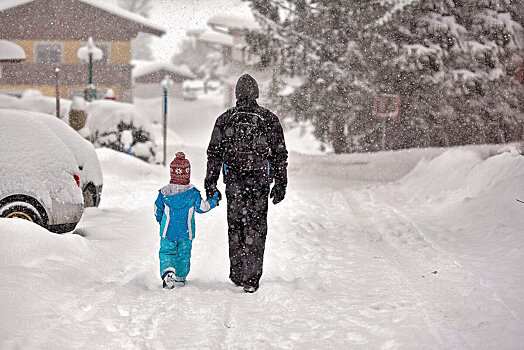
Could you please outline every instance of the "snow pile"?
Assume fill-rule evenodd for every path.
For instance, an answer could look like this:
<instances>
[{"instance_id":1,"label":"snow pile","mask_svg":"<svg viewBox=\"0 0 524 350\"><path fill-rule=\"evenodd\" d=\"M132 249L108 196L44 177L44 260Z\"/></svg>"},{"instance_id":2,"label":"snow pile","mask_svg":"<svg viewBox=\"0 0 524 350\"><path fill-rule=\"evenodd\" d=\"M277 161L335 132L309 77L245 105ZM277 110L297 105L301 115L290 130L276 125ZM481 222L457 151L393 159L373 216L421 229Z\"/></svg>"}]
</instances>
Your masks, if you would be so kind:
<instances>
[{"instance_id":1,"label":"snow pile","mask_svg":"<svg viewBox=\"0 0 524 350\"><path fill-rule=\"evenodd\" d=\"M404 187L409 188L414 200L422 198L433 201L460 201L469 200L494 191L496 187L516 174L524 174L524 160L514 148L504 151L502 145L499 152L495 149L464 148L450 149L434 159L421 161L412 172L402 179L399 183Z\"/></svg>"},{"instance_id":2,"label":"snow pile","mask_svg":"<svg viewBox=\"0 0 524 350\"><path fill-rule=\"evenodd\" d=\"M338 154L328 153L321 157L314 155L306 155L295 152L291 152L289 161L288 172L296 177L296 181L305 182L316 180L344 182L351 181L384 182L395 181L400 179L411 171L422 159L431 159L446 151L444 148L427 148L425 149L413 149L398 151L344 154ZM293 139L288 139L286 133L286 145L293 144Z\"/></svg>"},{"instance_id":3,"label":"snow pile","mask_svg":"<svg viewBox=\"0 0 524 350\"><path fill-rule=\"evenodd\" d=\"M43 96L41 92L37 90L25 90L21 97L19 98L11 96L0 94L0 109L14 109L38 112L47 114L56 115L56 97ZM65 99L60 99L60 112L62 119L66 118L69 112L71 100Z\"/></svg>"},{"instance_id":4,"label":"snow pile","mask_svg":"<svg viewBox=\"0 0 524 350\"><path fill-rule=\"evenodd\" d=\"M131 182L139 182L148 178L148 177L152 177L155 179L165 177L168 182L169 172L162 168L162 167L150 165L141 160L134 157L130 157L123 153L114 151L106 148L97 149L97 154L101 164L103 165L104 173L104 177L115 177L124 178L128 177Z\"/></svg>"}]
</instances>

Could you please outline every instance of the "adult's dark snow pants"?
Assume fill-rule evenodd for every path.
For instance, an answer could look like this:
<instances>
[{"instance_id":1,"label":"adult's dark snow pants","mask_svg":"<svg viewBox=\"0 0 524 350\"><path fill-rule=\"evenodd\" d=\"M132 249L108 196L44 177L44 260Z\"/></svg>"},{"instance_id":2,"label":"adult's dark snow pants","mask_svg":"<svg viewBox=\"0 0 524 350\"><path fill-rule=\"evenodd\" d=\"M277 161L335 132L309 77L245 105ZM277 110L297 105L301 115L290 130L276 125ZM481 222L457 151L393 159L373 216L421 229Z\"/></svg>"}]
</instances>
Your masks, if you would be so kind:
<instances>
[{"instance_id":1,"label":"adult's dark snow pants","mask_svg":"<svg viewBox=\"0 0 524 350\"><path fill-rule=\"evenodd\" d=\"M227 210L229 245L230 269L230 279L238 285L246 285L258 288L260 279L262 275L263 259L267 230L267 220L269 185L254 185L226 184Z\"/></svg>"}]
</instances>

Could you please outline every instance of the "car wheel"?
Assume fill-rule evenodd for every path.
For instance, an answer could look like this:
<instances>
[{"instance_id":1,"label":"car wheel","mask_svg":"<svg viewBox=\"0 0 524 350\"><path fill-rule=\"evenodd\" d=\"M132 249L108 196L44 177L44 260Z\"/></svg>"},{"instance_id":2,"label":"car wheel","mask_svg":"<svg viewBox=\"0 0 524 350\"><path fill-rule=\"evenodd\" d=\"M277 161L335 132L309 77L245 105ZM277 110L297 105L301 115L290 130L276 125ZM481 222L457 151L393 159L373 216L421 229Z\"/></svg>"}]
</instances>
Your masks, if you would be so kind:
<instances>
[{"instance_id":1,"label":"car wheel","mask_svg":"<svg viewBox=\"0 0 524 350\"><path fill-rule=\"evenodd\" d=\"M96 193L95 189L91 186L87 185L83 191L84 205L85 208L90 207L94 207L96 204Z\"/></svg>"},{"instance_id":2,"label":"car wheel","mask_svg":"<svg viewBox=\"0 0 524 350\"><path fill-rule=\"evenodd\" d=\"M17 218L27 220L35 223L42 226L43 222L42 217L38 210L32 205L26 202L20 202L18 201L5 204L0 209L0 217L9 218Z\"/></svg>"}]
</instances>

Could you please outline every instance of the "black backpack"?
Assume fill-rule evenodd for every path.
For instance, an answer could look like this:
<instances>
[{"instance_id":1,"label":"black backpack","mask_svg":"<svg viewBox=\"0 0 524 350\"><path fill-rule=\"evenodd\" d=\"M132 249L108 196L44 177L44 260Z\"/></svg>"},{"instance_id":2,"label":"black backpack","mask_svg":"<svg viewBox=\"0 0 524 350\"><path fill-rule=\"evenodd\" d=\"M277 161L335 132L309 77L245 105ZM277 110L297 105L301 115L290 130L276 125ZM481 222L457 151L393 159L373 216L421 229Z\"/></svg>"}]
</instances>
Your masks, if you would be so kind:
<instances>
[{"instance_id":1,"label":"black backpack","mask_svg":"<svg viewBox=\"0 0 524 350\"><path fill-rule=\"evenodd\" d=\"M268 162L269 148L267 132L267 123L263 116L258 113L254 112L252 108L234 107L231 114L225 123L223 139L224 153L224 162L227 168L227 171L246 172L268 171Z\"/></svg>"}]
</instances>

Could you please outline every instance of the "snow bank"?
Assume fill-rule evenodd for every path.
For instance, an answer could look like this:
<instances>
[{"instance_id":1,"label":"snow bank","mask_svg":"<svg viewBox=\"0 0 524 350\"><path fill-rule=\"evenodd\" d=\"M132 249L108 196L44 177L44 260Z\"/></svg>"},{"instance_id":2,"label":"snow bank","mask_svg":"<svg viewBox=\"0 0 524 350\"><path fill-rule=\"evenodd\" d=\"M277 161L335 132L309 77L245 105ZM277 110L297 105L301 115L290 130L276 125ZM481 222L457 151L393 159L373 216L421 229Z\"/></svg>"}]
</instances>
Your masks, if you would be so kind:
<instances>
[{"instance_id":1,"label":"snow bank","mask_svg":"<svg viewBox=\"0 0 524 350\"><path fill-rule=\"evenodd\" d=\"M5 267L9 267L26 268L30 269L45 265L46 260L61 260L61 257L75 256L82 257L86 257L88 250L81 236L75 235L58 235L47 230L35 224L25 220L10 219L0 218L0 244L3 248L0 258L0 266ZM74 282L75 276L70 276L70 282Z\"/></svg>"},{"instance_id":2,"label":"snow bank","mask_svg":"<svg viewBox=\"0 0 524 350\"><path fill-rule=\"evenodd\" d=\"M56 113L56 101L55 97L43 96L38 90L26 90L21 98L0 94L0 109L14 109L31 111L55 115ZM71 100L65 99L60 99L60 113L63 119L68 115L71 103Z\"/></svg>"},{"instance_id":3,"label":"snow bank","mask_svg":"<svg viewBox=\"0 0 524 350\"><path fill-rule=\"evenodd\" d=\"M436 200L459 201L474 198L493 191L496 186L517 174L524 174L524 160L515 148L507 148L503 146L494 146L490 148L458 148L448 150L432 160L424 159L405 177L400 181L400 185L409 188L414 197Z\"/></svg>"},{"instance_id":4,"label":"snow bank","mask_svg":"<svg viewBox=\"0 0 524 350\"><path fill-rule=\"evenodd\" d=\"M108 314L98 317L99 333L82 324L82 321L91 314L100 311L104 314L110 310L101 310L93 303L95 295L101 296L100 287L120 284L113 282L121 278L129 284L125 291L148 290L159 286L153 273L143 277L134 274L130 259L129 252L138 246L147 247L144 255L133 255L132 261L154 264L153 253L156 247L149 234L138 234L141 230L135 230L131 236L123 234L126 230L121 227L129 224L135 227L153 227L154 220L144 220L139 212L127 218L117 210L104 212L105 221L97 218L96 222L83 219L83 224L77 226L76 234L53 234L32 223L16 219L0 219L0 281L0 349L55 349L88 348L92 349L113 348L123 348L116 345L108 346L106 336L111 335L104 330ZM68 326L56 328L56 322L65 322ZM84 215L100 211L87 208ZM112 294L106 294L107 298L112 298ZM58 337L50 340L50 335Z\"/></svg>"},{"instance_id":5,"label":"snow bank","mask_svg":"<svg viewBox=\"0 0 524 350\"><path fill-rule=\"evenodd\" d=\"M400 234L405 242L408 235L418 231L431 247L448 255L455 266L469 279L470 286L465 295L469 303L473 305L479 314L474 322L480 322L488 317L496 317L497 321L490 322L490 328L498 327L500 331L509 334L501 341L505 348L519 348L521 343L517 334L522 334L522 320L524 316L524 306L522 298L523 275L521 269L524 262L524 239L522 235L524 204L515 201L524 199L524 159L514 145L463 147L451 149L432 159L424 159L406 176L396 183L387 184L373 196L384 201L397 212L402 212L407 221L416 224L415 228ZM472 330L467 339L472 341L480 337L487 339L486 348L492 348L498 337L484 331L480 335Z\"/></svg>"},{"instance_id":6,"label":"snow bank","mask_svg":"<svg viewBox=\"0 0 524 350\"><path fill-rule=\"evenodd\" d=\"M412 149L397 151L345 154L338 154L328 153L322 156L301 154L295 152L291 152L289 161L288 171L292 176L296 176L295 181L306 181L321 178L330 183L337 181L361 181L384 182L399 180L410 172L423 159L431 159L441 154L447 150L443 148L428 148L424 149ZM286 133L286 142L293 145L293 138L288 139Z\"/></svg>"}]
</instances>

